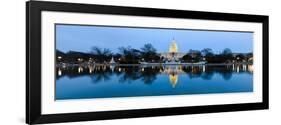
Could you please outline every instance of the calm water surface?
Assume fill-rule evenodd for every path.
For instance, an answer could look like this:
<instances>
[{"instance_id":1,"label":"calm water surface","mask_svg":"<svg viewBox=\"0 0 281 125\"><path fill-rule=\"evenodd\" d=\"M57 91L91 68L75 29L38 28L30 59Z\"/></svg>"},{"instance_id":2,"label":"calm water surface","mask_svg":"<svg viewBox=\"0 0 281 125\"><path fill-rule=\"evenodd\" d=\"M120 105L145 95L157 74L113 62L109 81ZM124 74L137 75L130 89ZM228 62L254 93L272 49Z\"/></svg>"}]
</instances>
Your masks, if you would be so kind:
<instances>
[{"instance_id":1,"label":"calm water surface","mask_svg":"<svg viewBox=\"0 0 281 125\"><path fill-rule=\"evenodd\" d=\"M253 92L253 70L252 65L203 66L205 65L197 66L189 66L171 65L167 66L97 66L71 67L57 68L55 100L76 99L100 98L121 97L144 96L176 95L187 94L197 94L220 93L249 92Z\"/></svg>"}]
</instances>

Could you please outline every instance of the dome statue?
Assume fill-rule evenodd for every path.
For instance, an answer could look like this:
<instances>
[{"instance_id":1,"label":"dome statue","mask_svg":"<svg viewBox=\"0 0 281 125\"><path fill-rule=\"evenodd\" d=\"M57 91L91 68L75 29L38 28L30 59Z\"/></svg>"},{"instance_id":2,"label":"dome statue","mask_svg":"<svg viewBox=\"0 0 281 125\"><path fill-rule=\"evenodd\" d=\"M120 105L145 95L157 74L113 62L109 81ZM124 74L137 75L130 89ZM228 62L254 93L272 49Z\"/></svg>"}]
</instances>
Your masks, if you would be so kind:
<instances>
[{"instance_id":1,"label":"dome statue","mask_svg":"<svg viewBox=\"0 0 281 125\"><path fill-rule=\"evenodd\" d=\"M178 47L175 40L173 38L173 40L169 48L169 52L172 53L178 53Z\"/></svg>"}]
</instances>

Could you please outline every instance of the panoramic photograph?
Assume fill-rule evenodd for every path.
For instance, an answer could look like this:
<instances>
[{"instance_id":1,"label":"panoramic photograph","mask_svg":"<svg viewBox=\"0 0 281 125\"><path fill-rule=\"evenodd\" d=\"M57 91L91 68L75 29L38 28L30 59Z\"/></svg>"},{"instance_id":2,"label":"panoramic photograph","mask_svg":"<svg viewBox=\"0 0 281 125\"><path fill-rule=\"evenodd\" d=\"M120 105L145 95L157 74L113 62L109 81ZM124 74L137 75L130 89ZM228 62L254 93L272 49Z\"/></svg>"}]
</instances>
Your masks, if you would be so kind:
<instances>
[{"instance_id":1,"label":"panoramic photograph","mask_svg":"<svg viewBox=\"0 0 281 125\"><path fill-rule=\"evenodd\" d=\"M65 24L56 24L55 27L55 61L56 76L55 87L55 100L86 99L133 97L156 96L172 96L183 95L206 94L233 94L238 93L253 92L253 32L221 31L198 29L182 29L160 28L138 27L108 26Z\"/></svg>"}]
</instances>

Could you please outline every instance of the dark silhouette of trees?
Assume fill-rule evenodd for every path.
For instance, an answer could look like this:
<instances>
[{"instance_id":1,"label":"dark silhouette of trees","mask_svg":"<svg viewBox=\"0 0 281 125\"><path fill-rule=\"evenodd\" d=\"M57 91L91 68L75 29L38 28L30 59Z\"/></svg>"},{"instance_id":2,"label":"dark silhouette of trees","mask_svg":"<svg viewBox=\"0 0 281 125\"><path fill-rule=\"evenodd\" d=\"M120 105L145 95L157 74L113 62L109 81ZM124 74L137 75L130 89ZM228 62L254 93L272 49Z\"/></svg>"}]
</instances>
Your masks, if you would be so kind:
<instances>
[{"instance_id":1,"label":"dark silhouette of trees","mask_svg":"<svg viewBox=\"0 0 281 125\"><path fill-rule=\"evenodd\" d=\"M222 55L232 55L232 51L228 48L226 48L222 51Z\"/></svg>"},{"instance_id":2,"label":"dark silhouette of trees","mask_svg":"<svg viewBox=\"0 0 281 125\"><path fill-rule=\"evenodd\" d=\"M191 50L193 49L189 50L189 52L185 55L184 55L182 59L184 62L188 62L195 63L201 61L202 57L202 56L201 52L197 50Z\"/></svg>"},{"instance_id":3,"label":"dark silhouette of trees","mask_svg":"<svg viewBox=\"0 0 281 125\"><path fill-rule=\"evenodd\" d=\"M234 59L233 58L233 55L231 50L229 48L225 48L222 52L222 54L221 54L225 59L225 61L230 60Z\"/></svg>"},{"instance_id":4,"label":"dark silhouette of trees","mask_svg":"<svg viewBox=\"0 0 281 125\"><path fill-rule=\"evenodd\" d=\"M76 63L80 63L85 61L89 61L88 60L92 55L88 53L79 52L75 51L70 51L66 53L64 60L66 62Z\"/></svg>"},{"instance_id":5,"label":"dark silhouette of trees","mask_svg":"<svg viewBox=\"0 0 281 125\"><path fill-rule=\"evenodd\" d=\"M184 55L182 58L182 62L188 62L193 59L192 58L189 54L188 54Z\"/></svg>"},{"instance_id":6,"label":"dark silhouette of trees","mask_svg":"<svg viewBox=\"0 0 281 125\"><path fill-rule=\"evenodd\" d=\"M228 63L232 62L233 58L233 54L231 50L229 48L225 48L222 52L221 54L213 54L212 52L207 54L205 57L205 59L207 62L208 63ZM210 52L210 49L209 50Z\"/></svg>"},{"instance_id":7,"label":"dark silhouette of trees","mask_svg":"<svg viewBox=\"0 0 281 125\"><path fill-rule=\"evenodd\" d=\"M201 50L202 55L204 59L203 60L207 62L208 64L208 62L212 62L212 58L216 55L213 53L213 50L209 48L204 48L206 49Z\"/></svg>"},{"instance_id":8,"label":"dark silhouette of trees","mask_svg":"<svg viewBox=\"0 0 281 125\"><path fill-rule=\"evenodd\" d=\"M226 63L230 61L230 60L227 59L229 58L223 55L215 55L211 57L207 57L206 59L208 63Z\"/></svg>"},{"instance_id":9,"label":"dark silhouette of trees","mask_svg":"<svg viewBox=\"0 0 281 125\"><path fill-rule=\"evenodd\" d=\"M142 52L145 53L155 53L158 51L151 45L153 44L145 44L144 47L141 48Z\"/></svg>"},{"instance_id":10,"label":"dark silhouette of trees","mask_svg":"<svg viewBox=\"0 0 281 125\"><path fill-rule=\"evenodd\" d=\"M208 64L208 62L212 62L212 59L215 55L212 49L208 48L206 48L202 50L201 51L203 57L203 61L206 61Z\"/></svg>"},{"instance_id":11,"label":"dark silhouette of trees","mask_svg":"<svg viewBox=\"0 0 281 125\"><path fill-rule=\"evenodd\" d=\"M199 62L201 59L202 55L200 51L196 50L190 50L189 53L191 57L191 62Z\"/></svg>"},{"instance_id":12,"label":"dark silhouette of trees","mask_svg":"<svg viewBox=\"0 0 281 125\"><path fill-rule=\"evenodd\" d=\"M92 47L91 52L87 53L84 52L70 51L66 53L62 52L63 51L56 50L56 60L58 64L67 63L81 63L86 62L93 63L91 62L102 63L107 63L111 60L112 56L113 58L116 63L125 64L139 64L140 62L157 63L164 62L165 58L164 57L160 57L160 55L157 51L153 46L152 44L145 44L140 50L129 47L131 46L125 47L120 47L119 49L119 53L117 53L113 54L109 49L104 48ZM252 52L248 53L232 53L232 52L229 48L225 48L222 52L218 54L214 54L212 49L208 48L206 48L200 51L198 50L189 50L189 52L184 55L180 60L181 62L192 63L196 63L201 61L205 61L207 63L224 63L243 62L247 62L252 63L253 61L253 54Z\"/></svg>"},{"instance_id":13,"label":"dark silhouette of trees","mask_svg":"<svg viewBox=\"0 0 281 125\"><path fill-rule=\"evenodd\" d=\"M201 51L202 56L206 57L210 57L214 56L213 50L209 48L206 48L202 50Z\"/></svg>"},{"instance_id":14,"label":"dark silhouette of trees","mask_svg":"<svg viewBox=\"0 0 281 125\"><path fill-rule=\"evenodd\" d=\"M121 59L122 55L123 54L117 53L115 55L114 53L112 57L114 58L114 61L119 63Z\"/></svg>"},{"instance_id":15,"label":"dark silhouette of trees","mask_svg":"<svg viewBox=\"0 0 281 125\"><path fill-rule=\"evenodd\" d=\"M151 62L158 62L160 61L160 57L157 53L157 50L151 45L153 44L145 44L144 47L141 48L141 56L142 60L140 61Z\"/></svg>"},{"instance_id":16,"label":"dark silhouette of trees","mask_svg":"<svg viewBox=\"0 0 281 125\"><path fill-rule=\"evenodd\" d=\"M56 60L58 63L63 62L64 59L65 61L66 55L64 52L57 50L56 50Z\"/></svg>"},{"instance_id":17,"label":"dark silhouette of trees","mask_svg":"<svg viewBox=\"0 0 281 125\"><path fill-rule=\"evenodd\" d=\"M96 47L92 47L92 51L90 52L94 55L95 59L95 62L102 63L106 62L104 61L109 61L111 58L112 54L110 50L105 48L103 49Z\"/></svg>"},{"instance_id":18,"label":"dark silhouette of trees","mask_svg":"<svg viewBox=\"0 0 281 125\"><path fill-rule=\"evenodd\" d=\"M119 62L122 64L138 64L140 59L141 52L139 50L135 49L134 49L129 46L130 47L124 48L126 47L120 47L119 50L122 55L121 60Z\"/></svg>"}]
</instances>

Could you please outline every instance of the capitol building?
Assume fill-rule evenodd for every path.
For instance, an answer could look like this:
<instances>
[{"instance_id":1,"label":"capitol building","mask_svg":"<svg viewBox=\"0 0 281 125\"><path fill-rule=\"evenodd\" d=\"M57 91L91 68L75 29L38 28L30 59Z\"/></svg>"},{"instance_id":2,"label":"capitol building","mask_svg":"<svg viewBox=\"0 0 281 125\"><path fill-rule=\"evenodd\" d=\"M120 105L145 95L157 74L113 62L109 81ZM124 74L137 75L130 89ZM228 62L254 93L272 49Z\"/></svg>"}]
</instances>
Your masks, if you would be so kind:
<instances>
[{"instance_id":1,"label":"capitol building","mask_svg":"<svg viewBox=\"0 0 281 125\"><path fill-rule=\"evenodd\" d=\"M180 60L185 54L186 53L179 52L179 49L177 44L175 40L176 39L173 39L169 47L169 51L167 52L160 53L160 55L161 59L167 63L171 63L180 62Z\"/></svg>"}]
</instances>

